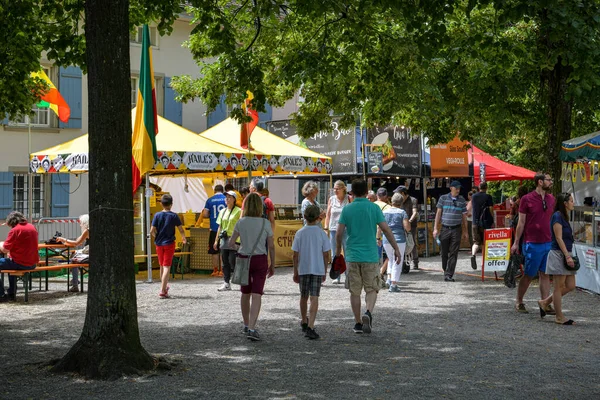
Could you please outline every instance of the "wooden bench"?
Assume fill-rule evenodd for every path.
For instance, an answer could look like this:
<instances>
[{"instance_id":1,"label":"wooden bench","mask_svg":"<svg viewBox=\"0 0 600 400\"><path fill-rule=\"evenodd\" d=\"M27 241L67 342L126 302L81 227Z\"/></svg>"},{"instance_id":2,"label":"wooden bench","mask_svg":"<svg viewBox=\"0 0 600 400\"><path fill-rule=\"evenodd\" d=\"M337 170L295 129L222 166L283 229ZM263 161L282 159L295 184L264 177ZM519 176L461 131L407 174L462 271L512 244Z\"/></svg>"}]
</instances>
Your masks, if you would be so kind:
<instances>
[{"instance_id":1,"label":"wooden bench","mask_svg":"<svg viewBox=\"0 0 600 400\"><path fill-rule=\"evenodd\" d=\"M81 272L80 284L82 293L84 290L84 274L89 270L89 264L60 264L48 266L44 266L42 261L42 265L30 270L2 270L2 285L3 283L3 274L5 273L21 279L22 280L25 292L25 302L28 302L28 294L32 284L31 273L45 272L45 290L48 291L48 283L49 271L53 271L65 269L80 268ZM70 279L70 271L67 278L67 290L69 289ZM41 291L41 276L40 274L39 287Z\"/></svg>"}]
</instances>

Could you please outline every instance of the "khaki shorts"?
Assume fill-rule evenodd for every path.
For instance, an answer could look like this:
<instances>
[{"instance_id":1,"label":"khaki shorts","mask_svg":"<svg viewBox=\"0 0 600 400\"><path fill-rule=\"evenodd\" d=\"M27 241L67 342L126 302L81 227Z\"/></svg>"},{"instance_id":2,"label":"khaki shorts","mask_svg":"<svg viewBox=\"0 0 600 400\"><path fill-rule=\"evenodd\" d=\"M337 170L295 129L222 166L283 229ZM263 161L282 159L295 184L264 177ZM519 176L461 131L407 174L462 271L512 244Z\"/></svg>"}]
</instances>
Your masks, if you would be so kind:
<instances>
[{"instance_id":1,"label":"khaki shorts","mask_svg":"<svg viewBox=\"0 0 600 400\"><path fill-rule=\"evenodd\" d=\"M475 244L479 246L483 245L484 241L484 228L473 224L472 227L472 232L473 244Z\"/></svg>"},{"instance_id":2,"label":"khaki shorts","mask_svg":"<svg viewBox=\"0 0 600 400\"><path fill-rule=\"evenodd\" d=\"M360 296L364 287L366 293L374 291L378 292L380 288L379 283L379 263L348 262L348 270L349 290L351 294Z\"/></svg>"}]
</instances>

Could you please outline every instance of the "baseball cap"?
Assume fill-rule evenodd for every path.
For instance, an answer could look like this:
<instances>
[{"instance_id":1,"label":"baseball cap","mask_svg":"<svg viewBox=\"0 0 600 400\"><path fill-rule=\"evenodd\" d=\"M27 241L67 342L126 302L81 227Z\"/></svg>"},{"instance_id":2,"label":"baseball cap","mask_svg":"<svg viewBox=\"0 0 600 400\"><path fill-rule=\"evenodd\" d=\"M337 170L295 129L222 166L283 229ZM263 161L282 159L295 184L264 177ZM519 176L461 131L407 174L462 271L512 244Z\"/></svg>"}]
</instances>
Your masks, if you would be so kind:
<instances>
[{"instance_id":1,"label":"baseball cap","mask_svg":"<svg viewBox=\"0 0 600 400\"><path fill-rule=\"evenodd\" d=\"M450 187L461 188L462 186L460 182L456 180L455 180L451 182Z\"/></svg>"},{"instance_id":2,"label":"baseball cap","mask_svg":"<svg viewBox=\"0 0 600 400\"><path fill-rule=\"evenodd\" d=\"M340 256L335 255L331 264L330 275L331 280L332 279L337 279L341 274L345 272L346 268L346 264L343 255L338 255Z\"/></svg>"},{"instance_id":3,"label":"baseball cap","mask_svg":"<svg viewBox=\"0 0 600 400\"><path fill-rule=\"evenodd\" d=\"M401 185L397 187L394 191L394 193L399 193L408 192L408 190L405 185Z\"/></svg>"},{"instance_id":4,"label":"baseball cap","mask_svg":"<svg viewBox=\"0 0 600 400\"><path fill-rule=\"evenodd\" d=\"M377 195L380 196L387 196L388 194L387 189L383 187L380 187L377 191Z\"/></svg>"},{"instance_id":5,"label":"baseball cap","mask_svg":"<svg viewBox=\"0 0 600 400\"><path fill-rule=\"evenodd\" d=\"M231 190L226 192L225 191L225 195L227 195L231 196L235 199L237 200L237 196L235 192Z\"/></svg>"}]
</instances>

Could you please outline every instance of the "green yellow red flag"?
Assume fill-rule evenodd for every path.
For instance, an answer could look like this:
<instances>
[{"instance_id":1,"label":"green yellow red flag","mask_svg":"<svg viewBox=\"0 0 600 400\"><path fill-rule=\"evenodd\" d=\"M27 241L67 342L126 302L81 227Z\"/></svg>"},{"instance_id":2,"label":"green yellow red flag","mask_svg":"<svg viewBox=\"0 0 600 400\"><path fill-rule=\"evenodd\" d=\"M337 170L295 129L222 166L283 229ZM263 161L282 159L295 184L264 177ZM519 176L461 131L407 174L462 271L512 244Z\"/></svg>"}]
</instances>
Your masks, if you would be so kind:
<instances>
[{"instance_id":1,"label":"green yellow red flag","mask_svg":"<svg viewBox=\"0 0 600 400\"><path fill-rule=\"evenodd\" d=\"M139 84L137 95L136 113L132 139L132 167L133 191L135 192L139 186L145 173L152 169L157 159L157 153L155 136L158 132L157 112L156 101L156 94L152 61L152 52L148 25L143 26L141 57Z\"/></svg>"},{"instance_id":2,"label":"green yellow red flag","mask_svg":"<svg viewBox=\"0 0 600 400\"><path fill-rule=\"evenodd\" d=\"M53 110L61 121L65 123L69 120L71 111L69 106L53 83L51 81L43 70L32 72L29 76L38 78L44 81L48 85L50 89L41 97L40 102L36 105L39 107L48 107Z\"/></svg>"}]
</instances>

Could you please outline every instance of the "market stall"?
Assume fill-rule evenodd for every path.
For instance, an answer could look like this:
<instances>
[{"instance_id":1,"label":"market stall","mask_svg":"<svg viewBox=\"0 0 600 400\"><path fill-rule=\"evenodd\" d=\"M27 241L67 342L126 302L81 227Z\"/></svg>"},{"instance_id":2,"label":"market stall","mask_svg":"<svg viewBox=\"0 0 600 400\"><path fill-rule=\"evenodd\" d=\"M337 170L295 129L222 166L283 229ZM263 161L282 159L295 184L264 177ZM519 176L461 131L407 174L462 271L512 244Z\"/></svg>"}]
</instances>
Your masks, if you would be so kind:
<instances>
[{"instance_id":1,"label":"market stall","mask_svg":"<svg viewBox=\"0 0 600 400\"><path fill-rule=\"evenodd\" d=\"M571 139L562 143L560 158L563 162L561 176L563 191L572 193L575 201L576 207L573 213L571 222L575 240L574 251L580 259L581 267L576 276L576 285L580 287L600 294L600 204L600 131L577 138Z\"/></svg>"}]
</instances>

